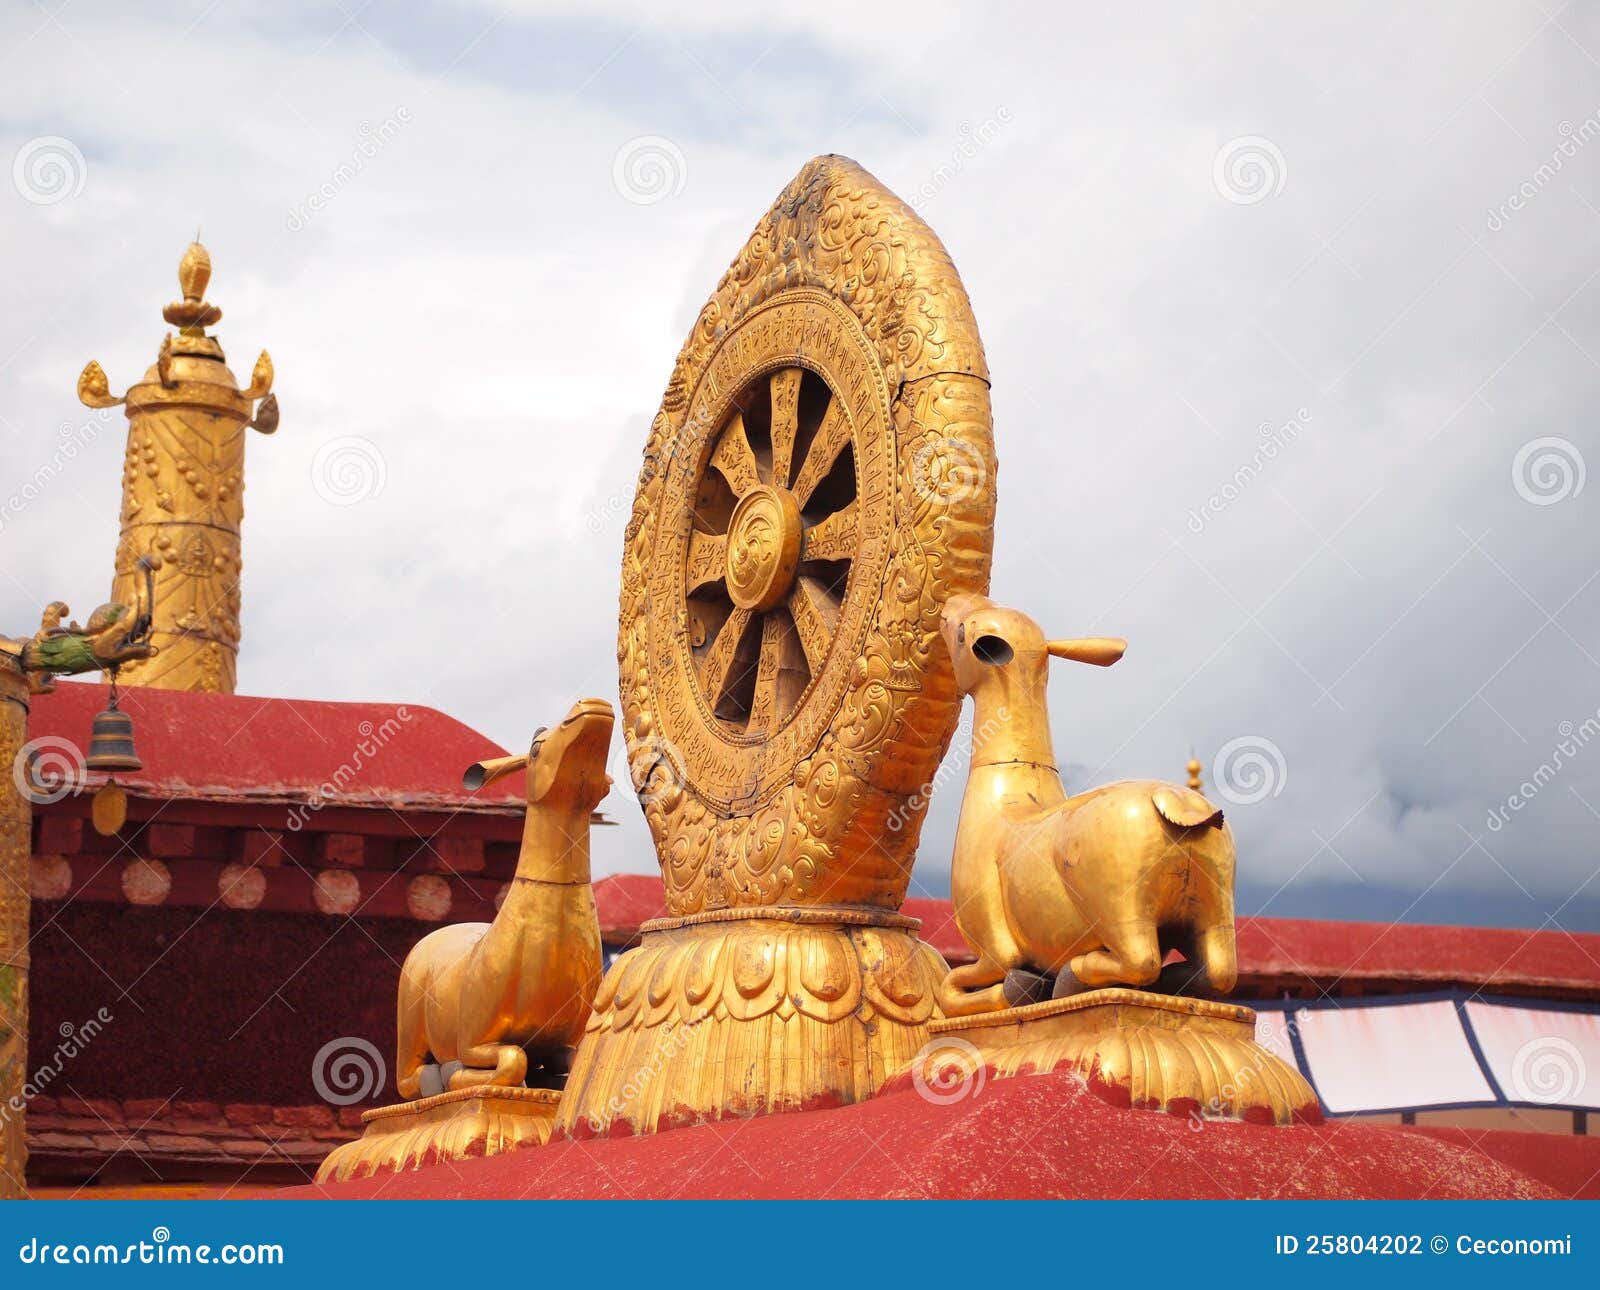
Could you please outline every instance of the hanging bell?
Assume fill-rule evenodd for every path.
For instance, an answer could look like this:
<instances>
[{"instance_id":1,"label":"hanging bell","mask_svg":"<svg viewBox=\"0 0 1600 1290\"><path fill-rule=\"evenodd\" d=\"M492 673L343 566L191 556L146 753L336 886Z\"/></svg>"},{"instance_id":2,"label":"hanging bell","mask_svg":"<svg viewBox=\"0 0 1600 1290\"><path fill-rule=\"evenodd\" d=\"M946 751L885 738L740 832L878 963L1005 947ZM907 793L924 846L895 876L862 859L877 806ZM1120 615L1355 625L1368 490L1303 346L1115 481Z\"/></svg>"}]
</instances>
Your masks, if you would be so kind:
<instances>
[{"instance_id":1,"label":"hanging bell","mask_svg":"<svg viewBox=\"0 0 1600 1290\"><path fill-rule=\"evenodd\" d=\"M142 769L143 764L134 748L132 718L114 705L94 716L86 765L89 770L104 771L132 771Z\"/></svg>"}]
</instances>

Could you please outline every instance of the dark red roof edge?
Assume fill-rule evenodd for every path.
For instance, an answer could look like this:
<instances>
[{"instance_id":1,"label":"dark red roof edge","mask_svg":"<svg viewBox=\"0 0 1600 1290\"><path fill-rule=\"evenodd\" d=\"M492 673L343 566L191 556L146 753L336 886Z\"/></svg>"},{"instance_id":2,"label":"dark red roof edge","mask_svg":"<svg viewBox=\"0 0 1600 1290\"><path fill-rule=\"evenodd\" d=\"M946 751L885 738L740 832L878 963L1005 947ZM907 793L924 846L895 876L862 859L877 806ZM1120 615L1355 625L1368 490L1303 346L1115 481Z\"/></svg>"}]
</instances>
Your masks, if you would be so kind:
<instances>
[{"instance_id":1,"label":"dark red roof edge","mask_svg":"<svg viewBox=\"0 0 1600 1290\"><path fill-rule=\"evenodd\" d=\"M1600 935L1552 930L1525 930L1246 917L1237 922L1241 981L1257 990L1307 988L1347 993L1450 988L1600 998ZM661 880L653 875L616 874L598 880L596 890L604 939L613 945L634 941L641 923L666 914ZM972 956L958 929L949 900L913 897L904 903L903 913L922 919L921 937L952 962L969 961Z\"/></svg>"}]
</instances>

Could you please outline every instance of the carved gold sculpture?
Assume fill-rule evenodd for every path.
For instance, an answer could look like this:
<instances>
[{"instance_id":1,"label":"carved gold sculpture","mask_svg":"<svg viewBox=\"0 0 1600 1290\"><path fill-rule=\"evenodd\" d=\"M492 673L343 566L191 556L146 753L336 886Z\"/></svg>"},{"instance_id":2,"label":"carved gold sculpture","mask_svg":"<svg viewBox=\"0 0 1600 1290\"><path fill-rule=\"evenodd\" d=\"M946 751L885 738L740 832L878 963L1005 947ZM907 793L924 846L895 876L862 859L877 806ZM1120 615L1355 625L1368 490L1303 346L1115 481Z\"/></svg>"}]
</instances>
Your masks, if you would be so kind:
<instances>
[{"instance_id":1,"label":"carved gold sculpture","mask_svg":"<svg viewBox=\"0 0 1600 1290\"><path fill-rule=\"evenodd\" d=\"M946 597L987 587L994 505L994 466L986 362L966 294L943 246L913 211L847 158L821 157L804 167L757 226L690 330L651 428L624 548L619 649L624 731L633 777L661 863L669 912L609 972L562 1101L560 1127L571 1134L651 1130L678 1121L859 1100L924 1043L943 964L900 915L931 779L954 730L960 702L937 628Z\"/></svg>"},{"instance_id":2,"label":"carved gold sculpture","mask_svg":"<svg viewBox=\"0 0 1600 1290\"><path fill-rule=\"evenodd\" d=\"M91 408L125 405L129 423L112 599L130 603L137 589L141 556L157 560L154 638L157 648L149 659L127 667L125 681L171 689L233 692L240 632L240 543L246 426L271 434L279 420L271 359L264 350L257 359L248 388L238 388L219 343L204 330L219 321L223 311L203 300L212 269L208 251L196 241L185 252L178 271L184 299L166 306L162 316L179 330L166 336L155 364L124 396L112 396L104 369L91 360L79 378L78 397Z\"/></svg>"},{"instance_id":3,"label":"carved gold sculpture","mask_svg":"<svg viewBox=\"0 0 1600 1290\"><path fill-rule=\"evenodd\" d=\"M913 1081L940 1088L985 1066L1000 1075L1067 1069L1080 1073L1097 1093L1117 1104L1218 1118L1247 1118L1283 1124L1321 1118L1315 1093L1299 1073L1253 1041L1255 1013L1241 1006L1173 995L1198 989L1226 995L1235 985L1234 844L1221 813L1196 790L1154 781L1121 781L1067 797L1056 765L1045 700L1051 658L1109 666L1123 657L1125 641L1109 638L1049 640L1031 618L978 594L947 600L942 632L960 690L974 697L972 750L952 863L951 886L956 922L977 960L951 970L938 991L945 1018L930 1025L931 1043L909 1066ZM1162 967L1171 950L1181 951L1182 962Z\"/></svg>"},{"instance_id":4,"label":"carved gold sculpture","mask_svg":"<svg viewBox=\"0 0 1600 1290\"><path fill-rule=\"evenodd\" d=\"M979 596L962 596L946 603L942 629L960 690L974 697L973 746L952 863L952 896L958 927L978 952L977 961L954 969L939 990L946 1015L991 1011L1039 997L1040 978L1054 978L1056 996L1117 984L1149 986L1158 980L1166 950L1177 948L1216 993L1231 992L1236 978L1233 902L1235 850L1221 812L1196 791L1156 781L1123 781L1067 797L1055 761L1045 700L1051 657L1108 666L1121 658L1126 642L1110 639L1050 641L1031 618Z\"/></svg>"},{"instance_id":5,"label":"carved gold sculpture","mask_svg":"<svg viewBox=\"0 0 1600 1290\"><path fill-rule=\"evenodd\" d=\"M85 627L66 622L68 607L56 601L45 610L40 629L29 638L16 639L0 636L0 811L0 1199L25 1196L26 1158L24 1099L27 1055L30 890L31 800L23 790L29 779L27 721L30 695L51 689L54 675L117 669L149 656L149 609L142 599L131 607L113 603L96 608Z\"/></svg>"},{"instance_id":6,"label":"carved gold sculpture","mask_svg":"<svg viewBox=\"0 0 1600 1290\"><path fill-rule=\"evenodd\" d=\"M851 161L825 156L807 164L758 225L690 330L651 428L625 541L618 654L629 770L656 845L668 906L592 990L584 969L599 946L575 931L594 917L536 886L488 927L436 931L408 959L400 990L400 1091L416 1098L429 1065L460 1060L447 1092L367 1114L367 1135L330 1156L324 1178L565 1136L650 1132L705 1120L856 1102L936 1066L943 1043L1005 1075L1068 1067L1121 1103L1286 1121L1315 1113L1315 1097L1298 1074L1252 1043L1250 1010L1209 1000L1101 986L1232 989L1234 844L1218 810L1195 790L1142 780L1066 797L1054 762L1044 698L1048 658L1115 663L1121 640L1047 641L1033 621L986 599L995 495L986 365L965 293L943 248L918 217ZM978 960L952 972L901 912L926 803L966 693L976 700L974 748L952 872L957 919ZM594 1000L563 1091L522 1088L525 1047L560 1053ZM524 840L524 866L547 875L550 849L598 799L576 771L565 823ZM546 801L535 790L557 732L535 747L526 838ZM1163 954L1176 947L1186 961L1163 973Z\"/></svg>"},{"instance_id":7,"label":"carved gold sculpture","mask_svg":"<svg viewBox=\"0 0 1600 1290\"><path fill-rule=\"evenodd\" d=\"M461 1063L448 1080L452 1091L480 1085L521 1086L528 1072L529 1051L564 1074L570 1049L582 1034L602 975L600 933L590 881L589 819L611 784L605 768L614 722L612 705L601 699L582 699L555 729L538 733L526 758L509 758L468 773L471 788L526 766L526 816L517 873L493 922L454 924L428 934L407 955L401 974L397 1012L397 1086L402 1098L416 1098L425 1066Z\"/></svg>"},{"instance_id":8,"label":"carved gold sculpture","mask_svg":"<svg viewBox=\"0 0 1600 1290\"><path fill-rule=\"evenodd\" d=\"M469 767L464 783L471 790L525 768L527 805L518 868L493 922L445 926L418 941L403 965L398 993L396 1082L404 1102L363 1113L364 1136L334 1150L318 1169L318 1181L365 1176L381 1169L414 1168L433 1161L489 1154L549 1139L572 1048L583 1034L601 979L601 935L590 880L589 832L592 814L611 786L605 769L614 723L614 710L605 700L579 700L556 728L538 731L526 756L503 758Z\"/></svg>"}]
</instances>

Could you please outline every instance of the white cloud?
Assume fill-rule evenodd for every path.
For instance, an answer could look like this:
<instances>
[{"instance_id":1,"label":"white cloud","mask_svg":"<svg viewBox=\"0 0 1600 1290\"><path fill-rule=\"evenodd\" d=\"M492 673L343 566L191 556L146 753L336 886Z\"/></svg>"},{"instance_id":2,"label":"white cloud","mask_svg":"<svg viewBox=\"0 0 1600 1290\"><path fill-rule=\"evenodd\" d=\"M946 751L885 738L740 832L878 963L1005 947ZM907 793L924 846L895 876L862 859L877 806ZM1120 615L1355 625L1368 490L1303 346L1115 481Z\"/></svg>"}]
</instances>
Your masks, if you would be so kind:
<instances>
[{"instance_id":1,"label":"white cloud","mask_svg":"<svg viewBox=\"0 0 1600 1290\"><path fill-rule=\"evenodd\" d=\"M1080 783L1116 775L1171 775L1241 734L1271 737L1291 767L1283 794L1233 811L1246 889L1275 912L1318 912L1310 893L1337 889L1373 918L1461 907L1484 919L1600 927L1594 853L1600 750L1581 755L1492 838L1485 819L1600 702L1594 487L1556 506L1530 506L1512 487L1511 462L1529 439L1558 435L1600 467L1591 411L1600 347L1600 144L1579 151L1494 231L1488 219L1600 105L1600 22L1580 11L1438 9L1038 11L1031 20L955 6L875 38L855 5L790 11L576 5L281 11L257 19L199 3L175 13L106 5L0 16L0 160L42 134L71 138L89 167L80 195L44 206L0 188L0 234L13 307L0 322L0 429L9 493L85 415L72 396L77 370L96 356L120 389L153 360L182 245L203 224L234 370L268 347L278 366L283 429L250 445L242 686L252 692L433 702L515 748L580 693L611 694L620 532L645 432L685 326L749 226L811 152L844 151L921 205L963 270L993 365L1001 503L993 586L1057 633L1121 632L1133 647L1116 670L1058 669L1053 696L1057 746ZM5 527L0 614L17 631L56 594L91 607L109 582L121 445L116 422ZM387 468L382 495L354 507L324 505L310 479L318 447L348 434L379 444ZM649 206L626 201L612 186L616 150L646 133L671 138L687 166L682 192ZM1288 168L1280 194L1239 206L1213 186L1216 153L1242 135L1270 139ZM626 824L597 842L603 865L652 867L638 812L619 795L606 808ZM919 868L938 887L957 805L949 789L937 797ZM351 177L333 180L366 138L403 108L409 117ZM473 663L440 667L444 638L471 631ZM1303 408L1304 429L1267 460L1262 442ZM336 192L296 231L288 215L328 182ZM336 646L353 635L378 644L351 670ZM1230 485L1234 494L1194 532L1189 516ZM376 626L400 611L422 629L393 639Z\"/></svg>"}]
</instances>

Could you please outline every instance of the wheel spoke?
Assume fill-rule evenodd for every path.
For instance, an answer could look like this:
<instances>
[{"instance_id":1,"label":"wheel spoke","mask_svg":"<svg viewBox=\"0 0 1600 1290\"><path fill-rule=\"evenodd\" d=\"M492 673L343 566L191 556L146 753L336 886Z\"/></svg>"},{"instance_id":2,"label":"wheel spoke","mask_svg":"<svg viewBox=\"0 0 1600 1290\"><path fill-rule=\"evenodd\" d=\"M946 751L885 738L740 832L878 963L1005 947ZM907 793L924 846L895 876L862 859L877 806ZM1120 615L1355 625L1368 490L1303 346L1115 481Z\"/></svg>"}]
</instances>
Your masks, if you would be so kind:
<instances>
[{"instance_id":1,"label":"wheel spoke","mask_svg":"<svg viewBox=\"0 0 1600 1290\"><path fill-rule=\"evenodd\" d=\"M838 398L832 398L796 477L792 490L802 507L820 482L825 478L845 447L850 441L850 423Z\"/></svg>"},{"instance_id":2,"label":"wheel spoke","mask_svg":"<svg viewBox=\"0 0 1600 1290\"><path fill-rule=\"evenodd\" d=\"M751 619L751 611L736 606L725 621L701 664L701 679L704 691L714 709L721 700L729 680L729 674L739 646Z\"/></svg>"},{"instance_id":3,"label":"wheel spoke","mask_svg":"<svg viewBox=\"0 0 1600 1290\"><path fill-rule=\"evenodd\" d=\"M803 574L797 580L788 597L788 603L812 676L819 675L825 660L837 620L838 609L820 582Z\"/></svg>"},{"instance_id":4,"label":"wheel spoke","mask_svg":"<svg viewBox=\"0 0 1600 1290\"><path fill-rule=\"evenodd\" d=\"M773 373L770 380L771 412L771 436L773 457L771 483L779 487L787 486L791 472L793 450L798 429L798 404L802 374L799 368L785 368Z\"/></svg>"},{"instance_id":5,"label":"wheel spoke","mask_svg":"<svg viewBox=\"0 0 1600 1290\"><path fill-rule=\"evenodd\" d=\"M686 590L690 595L705 584L723 579L726 573L726 555L727 539L725 535L709 534L695 530L690 535L686 565Z\"/></svg>"},{"instance_id":6,"label":"wheel spoke","mask_svg":"<svg viewBox=\"0 0 1600 1290\"><path fill-rule=\"evenodd\" d=\"M857 535L858 503L854 501L806 530L802 539L801 560L839 560L853 557L856 549Z\"/></svg>"},{"instance_id":7,"label":"wheel spoke","mask_svg":"<svg viewBox=\"0 0 1600 1290\"><path fill-rule=\"evenodd\" d=\"M762 636L758 667L747 730L750 734L765 733L774 730L784 714L778 711L779 672L782 650L783 625L779 612L765 614L762 624Z\"/></svg>"},{"instance_id":8,"label":"wheel spoke","mask_svg":"<svg viewBox=\"0 0 1600 1290\"><path fill-rule=\"evenodd\" d=\"M742 417L736 413L725 428L709 463L721 472L735 495L741 498L760 483L755 457L748 440Z\"/></svg>"}]
</instances>

